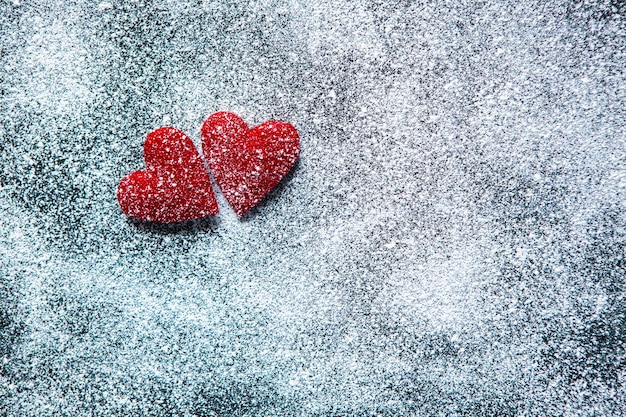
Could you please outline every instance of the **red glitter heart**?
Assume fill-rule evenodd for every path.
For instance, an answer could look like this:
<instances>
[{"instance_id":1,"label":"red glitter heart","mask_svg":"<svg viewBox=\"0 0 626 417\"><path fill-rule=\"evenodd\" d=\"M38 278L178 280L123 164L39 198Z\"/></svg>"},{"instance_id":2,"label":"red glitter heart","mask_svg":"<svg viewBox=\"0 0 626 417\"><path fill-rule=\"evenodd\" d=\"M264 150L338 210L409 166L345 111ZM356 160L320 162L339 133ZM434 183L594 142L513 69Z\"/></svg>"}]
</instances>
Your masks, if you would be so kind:
<instances>
[{"instance_id":1,"label":"red glitter heart","mask_svg":"<svg viewBox=\"0 0 626 417\"><path fill-rule=\"evenodd\" d=\"M202 125L202 149L215 179L223 194L238 216L242 216L267 195L291 169L298 157L300 150L299 136L296 130L291 124L278 121L268 121L250 130L244 121L237 115L227 112L221 112L211 115Z\"/></svg>"},{"instance_id":2,"label":"red glitter heart","mask_svg":"<svg viewBox=\"0 0 626 417\"><path fill-rule=\"evenodd\" d=\"M147 169L134 172L122 179L118 187L117 196L122 211L128 216L139 220L169 223L192 220L214 215L219 212L215 195L212 189L208 172L199 154L192 141L183 131L170 127L163 127L152 132L148 135L144 144L144 158Z\"/></svg>"}]
</instances>

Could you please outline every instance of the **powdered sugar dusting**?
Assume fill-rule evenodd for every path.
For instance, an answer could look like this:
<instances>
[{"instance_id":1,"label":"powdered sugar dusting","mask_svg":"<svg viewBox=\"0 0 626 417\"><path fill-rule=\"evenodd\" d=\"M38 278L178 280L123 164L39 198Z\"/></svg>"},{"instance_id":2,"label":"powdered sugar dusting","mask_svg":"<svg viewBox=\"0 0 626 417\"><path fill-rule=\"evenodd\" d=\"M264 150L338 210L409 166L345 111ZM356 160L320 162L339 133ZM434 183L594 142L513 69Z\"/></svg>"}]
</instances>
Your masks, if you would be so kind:
<instances>
[{"instance_id":1,"label":"powdered sugar dusting","mask_svg":"<svg viewBox=\"0 0 626 417\"><path fill-rule=\"evenodd\" d=\"M304 416L369 415L564 415L621 415L626 405L624 392L625 160L624 87L625 12L621 2L519 1L466 2L276 1L156 1L4 2L0 7L0 138L0 408L7 416L106 415L300 415ZM257 207L240 220L219 192L220 214L213 218L168 226L128 221L119 208L115 191L122 177L142 167L145 135L166 124L186 132L200 150L202 121L217 111L234 111L251 126L280 119L297 127L302 149L297 165Z\"/></svg>"}]
</instances>

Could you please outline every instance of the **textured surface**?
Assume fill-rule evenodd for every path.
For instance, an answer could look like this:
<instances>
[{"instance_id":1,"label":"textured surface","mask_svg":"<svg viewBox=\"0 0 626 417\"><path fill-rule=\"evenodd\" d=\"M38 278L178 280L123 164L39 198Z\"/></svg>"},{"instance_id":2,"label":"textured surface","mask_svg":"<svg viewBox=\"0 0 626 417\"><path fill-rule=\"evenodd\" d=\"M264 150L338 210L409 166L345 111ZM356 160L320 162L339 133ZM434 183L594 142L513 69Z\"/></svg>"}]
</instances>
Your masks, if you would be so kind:
<instances>
[{"instance_id":1,"label":"textured surface","mask_svg":"<svg viewBox=\"0 0 626 417\"><path fill-rule=\"evenodd\" d=\"M239 116L228 112L219 112L210 116L202 125L202 148L211 172L223 195L238 216L242 216L263 199L280 181L291 170L297 159L300 151L300 144L297 130L289 123L278 121L268 121L250 129Z\"/></svg>"},{"instance_id":2,"label":"textured surface","mask_svg":"<svg viewBox=\"0 0 626 417\"><path fill-rule=\"evenodd\" d=\"M148 135L144 144L144 158L147 169L131 173L122 179L117 190L117 196L120 207L127 216L137 220L167 223L180 222L200 219L218 214L219 210L206 167L191 139L180 130L170 127L163 127L152 132Z\"/></svg>"},{"instance_id":3,"label":"textured surface","mask_svg":"<svg viewBox=\"0 0 626 417\"><path fill-rule=\"evenodd\" d=\"M0 1L0 416L398 416L620 416L625 406L625 259L626 241L625 8L620 1L271 1L72 1ZM171 227L129 222L116 204L116 187L125 174L141 168L143 138L157 127L170 124L188 133L199 149L201 124L207 116L222 109L242 115L251 127L269 119L288 121L299 129L302 151L296 167L262 203L240 220L217 193L222 212L215 218Z\"/></svg>"}]
</instances>

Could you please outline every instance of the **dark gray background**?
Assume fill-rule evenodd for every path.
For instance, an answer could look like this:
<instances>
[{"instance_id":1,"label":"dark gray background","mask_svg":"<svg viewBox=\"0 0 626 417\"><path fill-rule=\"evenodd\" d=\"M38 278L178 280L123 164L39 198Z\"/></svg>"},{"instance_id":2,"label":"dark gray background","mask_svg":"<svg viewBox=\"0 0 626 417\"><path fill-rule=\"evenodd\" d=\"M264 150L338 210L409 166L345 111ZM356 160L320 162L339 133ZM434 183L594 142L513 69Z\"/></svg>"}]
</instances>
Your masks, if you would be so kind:
<instances>
[{"instance_id":1,"label":"dark gray background","mask_svg":"<svg viewBox=\"0 0 626 417\"><path fill-rule=\"evenodd\" d=\"M620 416L626 407L626 301L625 294L626 122L626 8L621 1L238 1L168 1L84 2L0 0L0 416L410 416ZM302 155L293 173L257 208L240 221L220 196L222 214L213 219L170 226L132 223L121 214L114 195L119 179L143 167L142 144L149 131L167 123L186 131L198 145L201 122L219 109L237 112L252 125L274 118L291 122L301 133Z\"/></svg>"}]
</instances>

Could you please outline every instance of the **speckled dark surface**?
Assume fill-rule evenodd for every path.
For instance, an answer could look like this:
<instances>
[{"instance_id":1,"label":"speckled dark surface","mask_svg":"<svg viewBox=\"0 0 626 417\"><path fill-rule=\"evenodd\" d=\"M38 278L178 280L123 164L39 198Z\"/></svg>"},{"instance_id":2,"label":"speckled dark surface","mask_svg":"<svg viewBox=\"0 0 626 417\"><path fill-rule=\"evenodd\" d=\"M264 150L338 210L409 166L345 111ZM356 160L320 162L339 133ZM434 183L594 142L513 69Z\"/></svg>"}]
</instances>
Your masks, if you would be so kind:
<instances>
[{"instance_id":1,"label":"speckled dark surface","mask_svg":"<svg viewBox=\"0 0 626 417\"><path fill-rule=\"evenodd\" d=\"M621 416L626 408L626 320L625 316L626 100L626 7L619 1L427 1L71 2L0 1L0 416ZM123 175L143 167L142 141L156 126L171 125L186 131L199 146L201 122L210 114L222 110L237 112L252 126L272 118L291 122L300 132L301 156L296 168L262 204L240 221L218 194L222 211L217 218L169 226L129 222L118 208L114 192Z\"/></svg>"}]
</instances>

